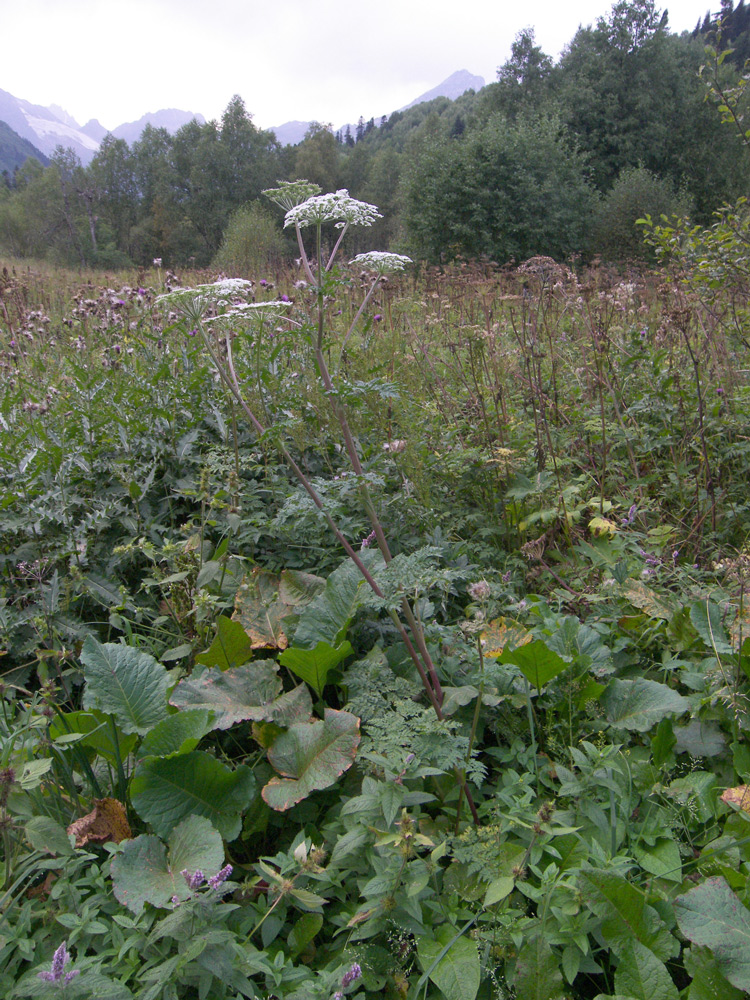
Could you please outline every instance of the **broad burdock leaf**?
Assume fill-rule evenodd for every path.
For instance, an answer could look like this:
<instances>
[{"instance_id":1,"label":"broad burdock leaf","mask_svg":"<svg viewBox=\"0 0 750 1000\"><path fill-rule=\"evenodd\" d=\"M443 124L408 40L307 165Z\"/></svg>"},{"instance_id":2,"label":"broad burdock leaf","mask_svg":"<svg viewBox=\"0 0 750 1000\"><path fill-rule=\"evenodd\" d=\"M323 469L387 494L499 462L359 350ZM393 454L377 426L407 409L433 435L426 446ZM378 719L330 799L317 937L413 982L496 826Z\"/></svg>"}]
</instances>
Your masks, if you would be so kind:
<instances>
[{"instance_id":1,"label":"broad burdock leaf","mask_svg":"<svg viewBox=\"0 0 750 1000\"><path fill-rule=\"evenodd\" d=\"M184 820L172 831L167 847L154 835L142 835L126 842L122 851L113 858L111 866L114 893L117 900L138 915L146 902L158 907L166 907L175 896L181 902L189 897L191 892L181 872L186 869L192 874L199 869L209 878L217 873L224 863L224 848L221 836L208 819L193 814Z\"/></svg>"},{"instance_id":2,"label":"broad burdock leaf","mask_svg":"<svg viewBox=\"0 0 750 1000\"><path fill-rule=\"evenodd\" d=\"M321 578L295 571L284 570L279 576L256 567L244 579L237 592L233 619L240 623L250 638L253 648L266 648L285 649L289 643L287 620L294 616L322 590L325 584Z\"/></svg>"},{"instance_id":3,"label":"broad burdock leaf","mask_svg":"<svg viewBox=\"0 0 750 1000\"><path fill-rule=\"evenodd\" d=\"M579 884L585 905L601 920L600 933L606 943L616 955L621 955L629 942L636 940L651 950L661 961L666 961L679 951L679 943L670 933L657 911L646 903L646 897L643 891L623 877L612 872L601 870L583 870L579 876Z\"/></svg>"},{"instance_id":4,"label":"broad burdock leaf","mask_svg":"<svg viewBox=\"0 0 750 1000\"><path fill-rule=\"evenodd\" d=\"M132 647L113 643L101 644L89 635L82 646L81 658L84 668L85 687L83 702L85 708L96 709L113 715L121 729L126 733L145 734L168 715L166 696L169 681L166 669L150 655Z\"/></svg>"},{"instance_id":5,"label":"broad burdock leaf","mask_svg":"<svg viewBox=\"0 0 750 1000\"><path fill-rule=\"evenodd\" d=\"M346 658L353 654L353 649L349 641L344 641L341 645L334 648L327 642L320 640L313 649L306 649L296 646L288 647L279 657L279 663L289 669L302 680L309 684L320 697L327 680L328 673Z\"/></svg>"},{"instance_id":6,"label":"broad burdock leaf","mask_svg":"<svg viewBox=\"0 0 750 1000\"><path fill-rule=\"evenodd\" d=\"M210 647L199 654L195 659L198 664L225 670L245 664L252 659L253 649L253 642L241 623L222 615L217 620L215 637Z\"/></svg>"},{"instance_id":7,"label":"broad burdock leaf","mask_svg":"<svg viewBox=\"0 0 750 1000\"><path fill-rule=\"evenodd\" d=\"M635 1000L679 1000L678 991L664 963L658 959L650 949L638 941L631 941L624 947L615 975L615 989L617 994L631 997Z\"/></svg>"},{"instance_id":8,"label":"broad burdock leaf","mask_svg":"<svg viewBox=\"0 0 750 1000\"><path fill-rule=\"evenodd\" d=\"M569 667L570 663L564 660L541 640L535 640L511 650L505 650L499 658L501 663L510 663L516 666L533 686L539 691L551 680Z\"/></svg>"},{"instance_id":9,"label":"broad burdock leaf","mask_svg":"<svg viewBox=\"0 0 750 1000\"><path fill-rule=\"evenodd\" d=\"M642 678L623 680L615 679L610 682L600 700L610 724L617 728L646 732L668 715L679 715L688 710L690 705L688 700L664 684Z\"/></svg>"},{"instance_id":10,"label":"broad burdock leaf","mask_svg":"<svg viewBox=\"0 0 750 1000\"><path fill-rule=\"evenodd\" d=\"M685 894L676 898L674 902L675 915L681 933L694 944L710 948L721 972L731 984L742 990L750 991L750 913L731 889L723 877L717 876L708 880Z\"/></svg>"},{"instance_id":11,"label":"broad burdock leaf","mask_svg":"<svg viewBox=\"0 0 750 1000\"><path fill-rule=\"evenodd\" d=\"M208 818L227 841L238 837L241 826L241 815L251 802L256 789L256 781L250 769L243 765L232 770L209 754L198 750L168 758L149 757L138 764L130 786L132 806L141 818L150 823L159 836L165 837L187 816L196 814Z\"/></svg>"},{"instance_id":12,"label":"broad burdock leaf","mask_svg":"<svg viewBox=\"0 0 750 1000\"><path fill-rule=\"evenodd\" d=\"M178 684L169 702L176 707L187 710L189 706L209 711L213 715L211 729L226 729L241 721L272 722L285 728L294 723L308 720L312 713L312 701L306 685L302 683L290 691L281 693L282 687L277 665L272 660L262 660L227 670L208 670L198 677L190 677Z\"/></svg>"},{"instance_id":13,"label":"broad burdock leaf","mask_svg":"<svg viewBox=\"0 0 750 1000\"><path fill-rule=\"evenodd\" d=\"M437 930L434 937L418 937L417 948L420 961L424 971L447 1000L474 1000L480 986L480 962L476 943L470 937L464 936L456 937L456 929L450 925L442 925ZM436 962L443 951L446 953Z\"/></svg>"},{"instance_id":14,"label":"broad burdock leaf","mask_svg":"<svg viewBox=\"0 0 750 1000\"><path fill-rule=\"evenodd\" d=\"M734 652L734 648L727 635L722 622L722 615L720 607L709 600L704 600L693 603L690 607L690 620L707 647L714 650L719 654L726 654Z\"/></svg>"},{"instance_id":15,"label":"broad burdock leaf","mask_svg":"<svg viewBox=\"0 0 750 1000\"><path fill-rule=\"evenodd\" d=\"M522 946L517 957L515 983L516 995L527 1000L564 1000L566 995L561 971L556 957L541 931L536 931Z\"/></svg>"},{"instance_id":16,"label":"broad burdock leaf","mask_svg":"<svg viewBox=\"0 0 750 1000\"><path fill-rule=\"evenodd\" d=\"M273 660L260 660L227 670L217 668L204 671L201 675L188 677L177 685L170 696L170 704L180 709L200 707L215 713L214 728L226 729L240 721L272 721L272 716L269 707L282 692L282 684L277 665Z\"/></svg>"},{"instance_id":17,"label":"broad burdock leaf","mask_svg":"<svg viewBox=\"0 0 750 1000\"><path fill-rule=\"evenodd\" d=\"M138 742L138 733L131 733L126 735L116 723L113 730L113 721L109 715L94 709L87 711L79 711L57 715L50 721L50 738L60 745L75 743L91 748L116 767L118 760L124 760L134 749Z\"/></svg>"},{"instance_id":18,"label":"broad burdock leaf","mask_svg":"<svg viewBox=\"0 0 750 1000\"><path fill-rule=\"evenodd\" d=\"M364 588L370 591L357 567L348 559L330 574L321 593L300 612L293 638L295 647L313 649L322 641L336 648L344 640L347 629L360 603L360 598ZM379 560L379 553L364 551L361 556L368 567Z\"/></svg>"},{"instance_id":19,"label":"broad burdock leaf","mask_svg":"<svg viewBox=\"0 0 750 1000\"><path fill-rule=\"evenodd\" d=\"M203 736L215 728L215 717L214 712L202 709L189 709L169 716L157 725L145 736L136 753L136 761L151 756L166 758L181 753L186 753L195 750Z\"/></svg>"},{"instance_id":20,"label":"broad burdock leaf","mask_svg":"<svg viewBox=\"0 0 750 1000\"><path fill-rule=\"evenodd\" d=\"M717 724L694 718L685 726L675 728L674 732L676 739L676 752L681 753L687 753L692 757L714 757L722 754L725 748L726 741Z\"/></svg>"},{"instance_id":21,"label":"broad burdock leaf","mask_svg":"<svg viewBox=\"0 0 750 1000\"><path fill-rule=\"evenodd\" d=\"M730 984L720 971L716 959L708 948L693 945L691 949L685 949L683 954L685 969L692 978L685 1000L741 1000L748 995Z\"/></svg>"},{"instance_id":22,"label":"broad burdock leaf","mask_svg":"<svg viewBox=\"0 0 750 1000\"><path fill-rule=\"evenodd\" d=\"M269 761L282 777L273 777L262 791L263 798L270 807L278 811L285 811L308 796L312 791L327 788L353 763L360 740L359 719L349 712L326 709L324 719L295 724L277 738L267 753Z\"/></svg>"}]
</instances>

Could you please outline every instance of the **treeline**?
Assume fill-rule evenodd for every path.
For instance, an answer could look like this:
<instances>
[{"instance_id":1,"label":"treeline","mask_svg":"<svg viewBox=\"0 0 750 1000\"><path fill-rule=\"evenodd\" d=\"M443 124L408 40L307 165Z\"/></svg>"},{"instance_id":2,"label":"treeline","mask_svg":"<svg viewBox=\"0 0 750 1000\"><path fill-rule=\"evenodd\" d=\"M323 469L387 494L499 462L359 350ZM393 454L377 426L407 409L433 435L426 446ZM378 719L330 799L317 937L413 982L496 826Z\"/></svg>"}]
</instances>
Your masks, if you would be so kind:
<instances>
[{"instance_id":1,"label":"treeline","mask_svg":"<svg viewBox=\"0 0 750 1000\"><path fill-rule=\"evenodd\" d=\"M644 215L681 214L705 224L720 204L746 193L750 174L748 153L706 98L705 44L714 39L718 21L706 21L692 33L673 34L652 0L619 0L593 27L580 28L556 64L536 45L533 30L519 33L495 83L451 101L442 97L376 123L360 121L355 138L315 123L299 146L280 147L272 134L256 128L240 97L233 98L219 122L190 123L173 135L149 126L134 145L107 136L91 164L84 168L69 151L59 150L47 169L30 159L15 175L13 187L0 185L0 249L18 256L47 256L62 262L107 266L150 263L157 256L170 265L215 264L236 271L294 250L275 210L264 204L260 192L278 179L309 178L327 191L347 187L353 196L378 204L385 219L361 236L359 249L391 247L436 262L460 255L505 261L543 254L562 259L574 253L623 260L645 254L634 220ZM744 0L735 8L726 0L721 14L745 38ZM737 66L729 59L713 68L726 88L740 80Z\"/></svg>"}]
</instances>

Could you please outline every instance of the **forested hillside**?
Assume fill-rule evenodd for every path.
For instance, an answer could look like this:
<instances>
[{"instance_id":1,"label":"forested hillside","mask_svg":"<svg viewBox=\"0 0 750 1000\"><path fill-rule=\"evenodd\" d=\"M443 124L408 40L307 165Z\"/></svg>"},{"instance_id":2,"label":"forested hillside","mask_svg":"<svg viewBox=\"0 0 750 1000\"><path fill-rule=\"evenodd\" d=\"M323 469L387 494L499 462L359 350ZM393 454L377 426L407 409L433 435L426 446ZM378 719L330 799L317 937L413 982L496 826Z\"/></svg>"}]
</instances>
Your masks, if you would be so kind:
<instances>
[{"instance_id":1,"label":"forested hillside","mask_svg":"<svg viewBox=\"0 0 750 1000\"><path fill-rule=\"evenodd\" d=\"M704 225L722 203L734 200L747 189L750 167L746 151L706 97L708 80L727 88L738 81L747 39L745 4L724 3L721 21L708 18L691 34L674 35L652 0L619 0L595 25L580 28L556 63L537 45L531 28L519 33L495 83L453 101L441 97L343 135L315 122L300 145L282 148L271 133L258 129L240 96L231 100L220 121L188 124L172 136L163 129L148 128L132 146L110 136L85 169L70 152L59 150L46 170L32 160L0 187L0 249L15 256L47 257L61 263L106 266L149 263L157 256L170 265L218 263L240 274L252 257L296 252L281 233L279 219L260 208L259 192L277 179L309 178L327 191L346 187L353 196L379 205L386 220L371 230L357 249L388 245L436 263L460 256L520 261L534 254L628 259L646 254L633 223L642 215L680 214ZM738 46L728 59L707 66L706 44Z\"/></svg>"}]
</instances>

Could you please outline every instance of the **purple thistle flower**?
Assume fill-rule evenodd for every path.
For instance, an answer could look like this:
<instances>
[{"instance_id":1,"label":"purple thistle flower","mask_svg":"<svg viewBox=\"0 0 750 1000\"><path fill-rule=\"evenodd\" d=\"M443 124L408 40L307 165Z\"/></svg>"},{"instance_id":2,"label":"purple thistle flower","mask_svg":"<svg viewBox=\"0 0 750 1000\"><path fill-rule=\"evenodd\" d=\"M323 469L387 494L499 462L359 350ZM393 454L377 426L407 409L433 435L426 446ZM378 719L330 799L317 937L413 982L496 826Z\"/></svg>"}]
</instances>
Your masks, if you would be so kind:
<instances>
[{"instance_id":1,"label":"purple thistle flower","mask_svg":"<svg viewBox=\"0 0 750 1000\"><path fill-rule=\"evenodd\" d=\"M280 300L284 302L289 302L290 298L285 294L280 295Z\"/></svg>"},{"instance_id":2,"label":"purple thistle flower","mask_svg":"<svg viewBox=\"0 0 750 1000\"><path fill-rule=\"evenodd\" d=\"M208 883L211 889L218 892L220 886L227 880L232 873L234 867L230 864L228 864L220 870L216 875L208 879Z\"/></svg>"},{"instance_id":3,"label":"purple thistle flower","mask_svg":"<svg viewBox=\"0 0 750 1000\"><path fill-rule=\"evenodd\" d=\"M383 315L378 313L373 316L373 322L378 323L382 321L383 319Z\"/></svg>"}]
</instances>

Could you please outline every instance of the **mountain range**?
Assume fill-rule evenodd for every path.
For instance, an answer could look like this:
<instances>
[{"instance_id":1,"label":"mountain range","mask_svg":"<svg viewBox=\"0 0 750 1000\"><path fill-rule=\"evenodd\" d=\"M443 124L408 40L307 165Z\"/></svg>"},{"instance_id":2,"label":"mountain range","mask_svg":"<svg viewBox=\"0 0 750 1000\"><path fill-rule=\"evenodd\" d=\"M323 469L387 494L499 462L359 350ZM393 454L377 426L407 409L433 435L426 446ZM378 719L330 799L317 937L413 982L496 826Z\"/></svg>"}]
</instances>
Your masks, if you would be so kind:
<instances>
[{"instance_id":1,"label":"mountain range","mask_svg":"<svg viewBox=\"0 0 750 1000\"><path fill-rule=\"evenodd\" d=\"M58 105L43 106L34 104L0 89L0 169L12 170L24 162L27 156L35 156L44 165L48 165L48 158L58 146L73 149L85 166L92 160L108 131L96 118L81 125ZM110 132L114 137L123 139L129 144L137 141L146 126L163 127L172 135L193 119L203 124L205 119L201 114L175 109L166 109L144 115L136 121L122 124ZM402 111L415 105L442 96L454 100L469 89L477 90L484 86L484 79L462 70L454 73L433 89L429 90L398 110ZM303 140L311 122L291 121L269 129L282 145L295 145ZM354 135L356 125L341 125L342 134L348 126Z\"/></svg>"}]
</instances>

